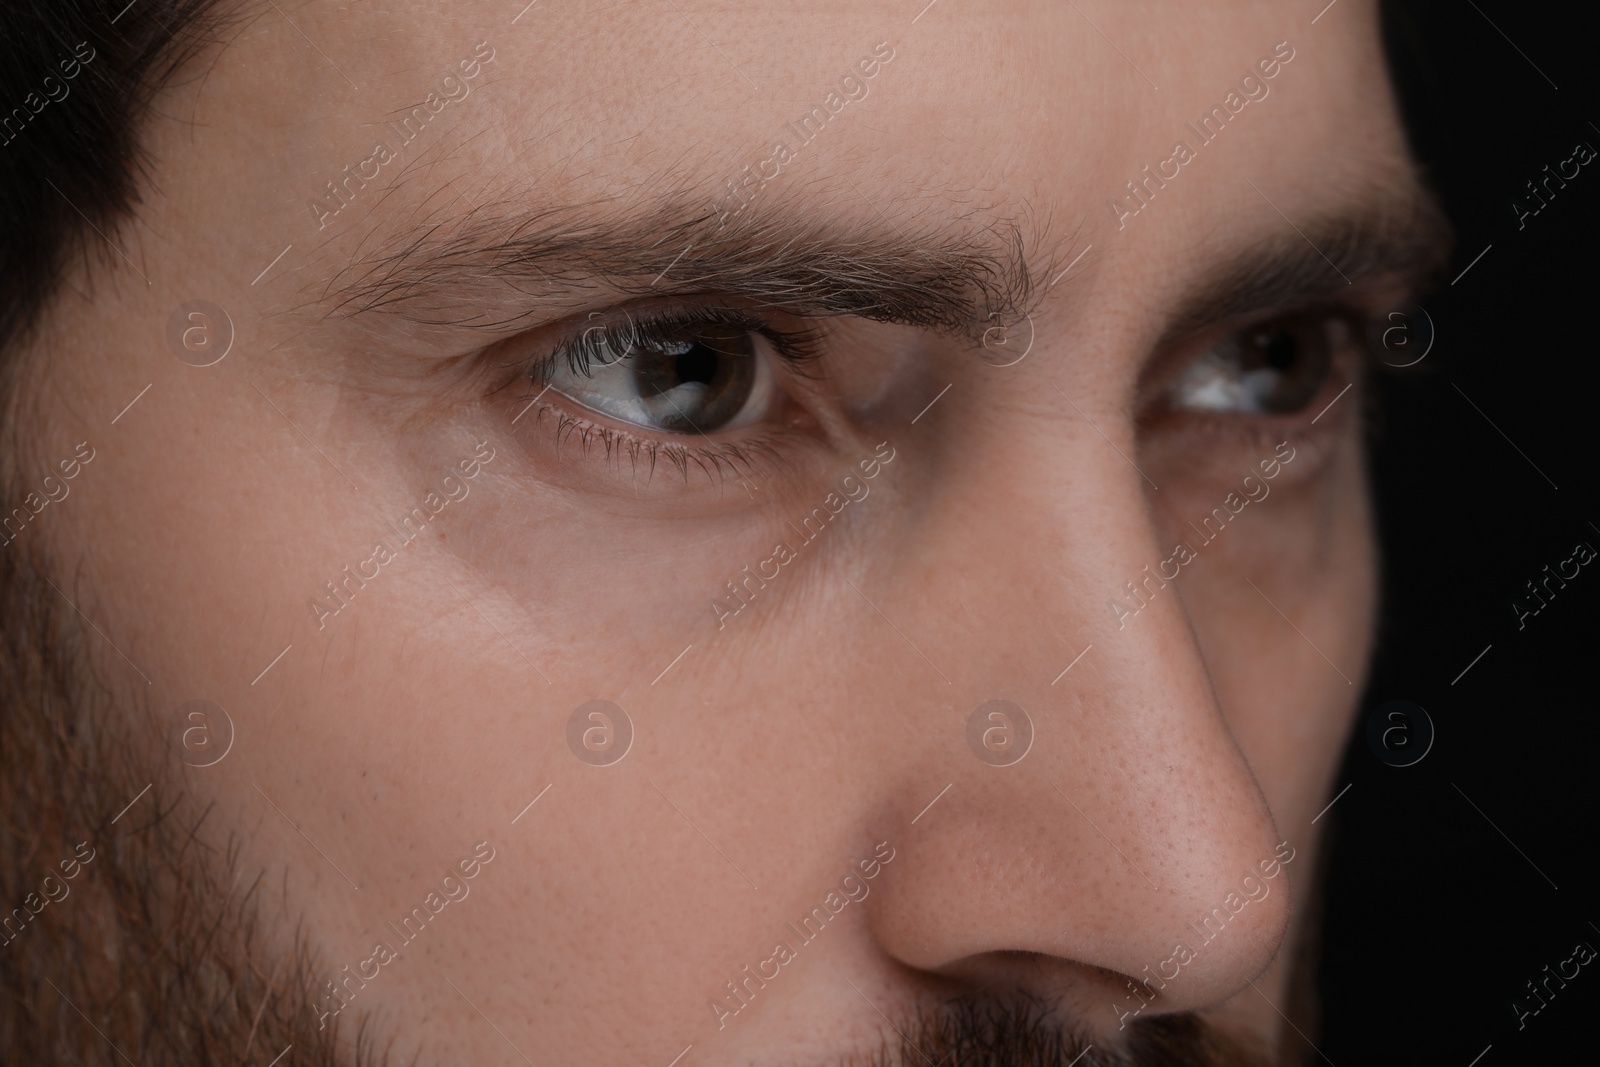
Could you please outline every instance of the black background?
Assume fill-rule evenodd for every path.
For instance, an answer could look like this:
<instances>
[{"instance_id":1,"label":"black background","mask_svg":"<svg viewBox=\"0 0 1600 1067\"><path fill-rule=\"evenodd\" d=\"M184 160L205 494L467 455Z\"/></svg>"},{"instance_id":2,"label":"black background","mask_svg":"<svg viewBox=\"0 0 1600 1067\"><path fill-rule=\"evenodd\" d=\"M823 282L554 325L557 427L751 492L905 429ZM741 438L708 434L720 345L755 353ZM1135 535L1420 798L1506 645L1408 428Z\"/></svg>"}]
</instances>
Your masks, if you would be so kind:
<instances>
[{"instance_id":1,"label":"black background","mask_svg":"<svg viewBox=\"0 0 1600 1067\"><path fill-rule=\"evenodd\" d=\"M1414 147L1458 231L1456 262L1424 305L1436 328L1435 345L1421 364L1388 374L1375 433L1373 466L1385 556L1386 596L1378 661L1337 787L1353 783L1324 821L1331 843L1320 975L1324 1019L1311 1061L1338 1064L1477 1064L1600 1063L1593 1026L1600 1003L1600 958L1588 965L1520 1029L1510 1003L1529 999L1523 985L1570 956L1580 940L1600 950L1600 882L1592 855L1600 838L1595 803L1600 704L1593 695L1600 560L1590 563L1520 629L1510 603L1584 541L1600 551L1595 465L1597 314L1596 234L1600 231L1600 157L1586 166L1521 227L1510 204L1584 142L1600 151L1596 42L1587 5L1539 6L1494 0L1391 5L1386 14L1390 58ZM1382 703L1411 700L1427 710L1437 733L1431 751L1415 766L1388 767L1368 747L1365 721Z\"/></svg>"}]
</instances>

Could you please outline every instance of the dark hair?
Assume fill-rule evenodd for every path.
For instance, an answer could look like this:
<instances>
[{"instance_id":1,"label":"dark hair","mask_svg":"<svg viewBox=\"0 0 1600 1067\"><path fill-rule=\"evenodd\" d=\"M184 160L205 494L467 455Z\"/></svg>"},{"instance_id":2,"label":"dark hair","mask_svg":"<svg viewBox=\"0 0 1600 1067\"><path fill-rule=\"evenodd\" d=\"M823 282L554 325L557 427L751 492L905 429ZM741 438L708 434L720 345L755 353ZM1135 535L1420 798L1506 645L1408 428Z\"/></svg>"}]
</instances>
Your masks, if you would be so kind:
<instances>
[{"instance_id":1,"label":"dark hair","mask_svg":"<svg viewBox=\"0 0 1600 1067\"><path fill-rule=\"evenodd\" d=\"M237 837L218 848L206 842L183 793L132 760L141 733L129 711L111 715L105 688L87 667L78 629L69 625L47 584L36 541L0 554L0 895L8 911L0 935L0 1062L22 1064L118 1062L133 1055L142 1063L216 1064L267 1061L278 1048L293 1047L296 1061L323 1067L381 1061L370 1023L318 1028L316 979L322 974L302 929L289 942L269 937L262 913L282 904L262 875L245 880ZM138 137L153 98L187 62L219 38L240 0L0 0L0 353L34 328L74 254L118 256L106 243L133 214L147 170ZM112 835L108 815L132 795L130 771L151 794L138 832ZM5 489L14 445L9 436L0 454L0 489ZM66 883L101 852L92 877ZM75 897L72 908L53 907L67 892ZM341 1039L354 1048L353 1058L337 1053ZM14 366L0 361L0 381Z\"/></svg>"},{"instance_id":2,"label":"dark hair","mask_svg":"<svg viewBox=\"0 0 1600 1067\"><path fill-rule=\"evenodd\" d=\"M115 254L95 231L111 236L136 206L145 164L139 143L140 124L154 96L186 62L218 37L225 17L221 0L3 0L0 4L0 248L0 351L36 326L41 309L57 288L69 255L75 251Z\"/></svg>"}]
</instances>

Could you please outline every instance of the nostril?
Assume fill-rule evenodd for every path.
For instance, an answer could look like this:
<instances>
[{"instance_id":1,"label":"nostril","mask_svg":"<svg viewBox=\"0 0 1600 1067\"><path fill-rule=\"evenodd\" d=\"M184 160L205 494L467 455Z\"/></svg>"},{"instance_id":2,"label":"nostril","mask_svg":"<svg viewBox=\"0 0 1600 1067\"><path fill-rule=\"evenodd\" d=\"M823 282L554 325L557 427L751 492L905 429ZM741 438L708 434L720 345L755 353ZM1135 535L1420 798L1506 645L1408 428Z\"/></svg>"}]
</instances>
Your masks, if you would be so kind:
<instances>
[{"instance_id":1,"label":"nostril","mask_svg":"<svg viewBox=\"0 0 1600 1067\"><path fill-rule=\"evenodd\" d=\"M1121 1032L1108 1032L1054 998L1016 991L1007 993L967 993L920 1005L896 1023L875 1063L953 1067L971 1064L1048 1064L1063 1067L1268 1067L1273 1061L1266 1043L1224 1022L1185 1012L1149 1016L1129 1023Z\"/></svg>"}]
</instances>

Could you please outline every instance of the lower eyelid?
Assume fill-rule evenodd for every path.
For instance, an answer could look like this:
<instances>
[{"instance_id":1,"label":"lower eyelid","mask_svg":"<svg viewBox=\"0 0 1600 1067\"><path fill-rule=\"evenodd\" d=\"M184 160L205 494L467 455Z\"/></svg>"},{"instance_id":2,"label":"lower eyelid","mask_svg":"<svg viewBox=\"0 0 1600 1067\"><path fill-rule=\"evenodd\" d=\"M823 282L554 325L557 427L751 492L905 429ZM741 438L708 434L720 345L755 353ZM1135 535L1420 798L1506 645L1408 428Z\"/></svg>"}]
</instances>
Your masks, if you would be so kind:
<instances>
[{"instance_id":1,"label":"lower eyelid","mask_svg":"<svg viewBox=\"0 0 1600 1067\"><path fill-rule=\"evenodd\" d=\"M626 428L604 425L580 413L591 411L555 390L547 388L517 406L526 412L518 423L533 422L558 457L574 443L585 461L627 469L606 472L607 478L627 474L636 487L641 476L647 484L654 480L658 471L671 470L687 484L703 480L713 488L747 479L757 481L788 471L788 446L797 446L804 435L785 430L720 441L689 435L653 437ZM573 412L549 400L553 394L573 404L578 410ZM607 418L596 411L596 418Z\"/></svg>"},{"instance_id":2,"label":"lower eyelid","mask_svg":"<svg viewBox=\"0 0 1600 1067\"><path fill-rule=\"evenodd\" d=\"M1304 482L1314 477L1337 443L1362 419L1367 398L1362 353L1348 349L1336 354L1325 386L1304 410L1290 415L1259 415L1177 411L1160 413L1139 423L1139 466L1151 463L1156 470L1166 469L1166 477L1224 481L1237 479L1242 469L1272 456L1280 443L1287 442L1300 453L1294 463L1283 468L1291 477L1279 480L1285 484Z\"/></svg>"}]
</instances>

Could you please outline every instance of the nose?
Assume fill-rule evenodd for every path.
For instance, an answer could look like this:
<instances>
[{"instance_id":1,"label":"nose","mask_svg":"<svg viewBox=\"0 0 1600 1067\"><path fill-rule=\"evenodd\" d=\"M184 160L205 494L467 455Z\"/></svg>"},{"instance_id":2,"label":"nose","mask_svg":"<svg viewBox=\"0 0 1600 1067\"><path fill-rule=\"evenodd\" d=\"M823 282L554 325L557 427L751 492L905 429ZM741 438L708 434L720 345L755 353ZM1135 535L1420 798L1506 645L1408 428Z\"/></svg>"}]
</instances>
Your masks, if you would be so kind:
<instances>
[{"instance_id":1,"label":"nose","mask_svg":"<svg viewBox=\"0 0 1600 1067\"><path fill-rule=\"evenodd\" d=\"M1114 408L1076 413L1064 404L1008 420L1006 455L978 453L946 467L948 499L964 501L961 509L925 515L903 545L892 580L922 589L927 617L948 619L947 644L959 629L973 652L950 673L973 710L990 697L1014 701L1033 724L1033 748L1013 764L941 748L892 787L906 789L913 811L942 777L954 784L908 831L895 872L869 904L873 935L883 950L908 967L960 980L1027 987L1052 998L1109 986L1121 998L1135 991L1157 1011L1193 1009L1224 1001L1267 967L1287 926L1289 895L1282 869L1294 852L1280 840L1260 789L1229 728L1176 585L1151 576L1164 555L1145 497L1148 484L1125 457L1135 455L1131 419L1119 434ZM1135 616L1109 605L1126 599L1129 581L1146 604ZM1001 733L1024 725L978 716Z\"/></svg>"}]
</instances>

